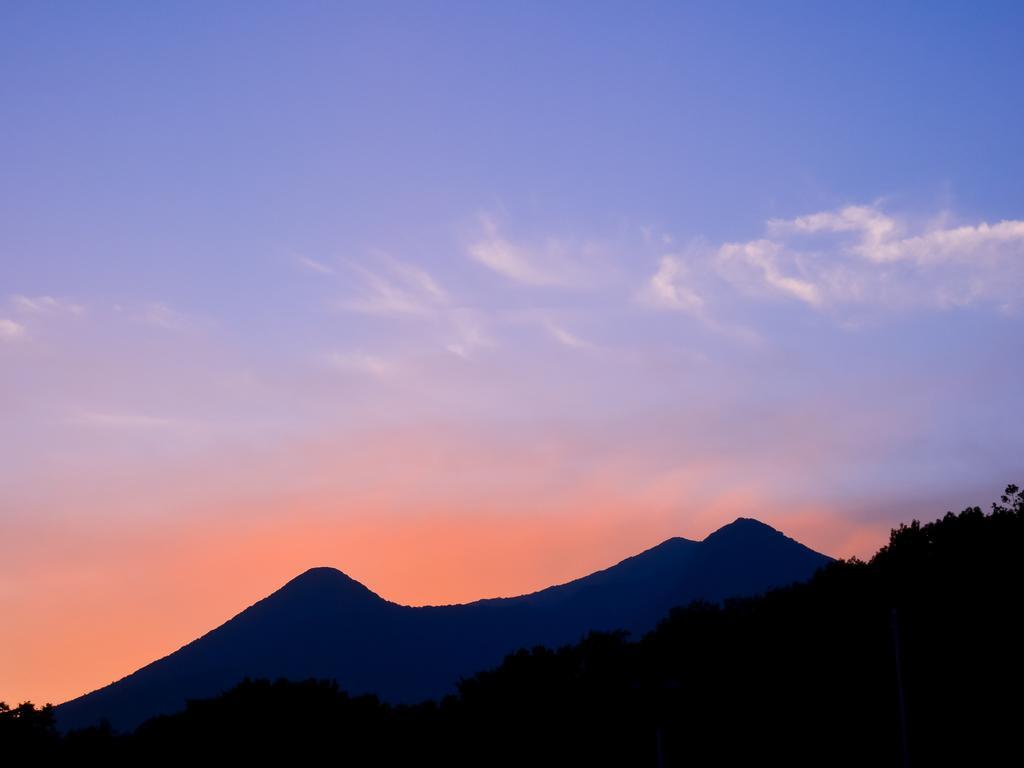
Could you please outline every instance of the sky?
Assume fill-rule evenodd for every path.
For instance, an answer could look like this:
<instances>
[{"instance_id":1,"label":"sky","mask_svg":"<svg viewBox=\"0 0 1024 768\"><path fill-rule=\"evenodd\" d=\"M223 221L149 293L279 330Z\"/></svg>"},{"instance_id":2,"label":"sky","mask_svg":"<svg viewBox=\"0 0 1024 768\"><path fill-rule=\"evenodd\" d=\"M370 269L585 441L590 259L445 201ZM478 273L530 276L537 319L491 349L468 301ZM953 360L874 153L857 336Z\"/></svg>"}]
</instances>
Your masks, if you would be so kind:
<instances>
[{"instance_id":1,"label":"sky","mask_svg":"<svg viewBox=\"0 0 1024 768\"><path fill-rule=\"evenodd\" d=\"M581 576L677 535L698 539L739 516L755 517L829 555L869 557L899 522L993 501L1006 483L1024 481L1024 436L1019 427L1024 354L1024 7L1014 2L201 3L6 3L0 14L0 700L62 701L114 680L194 639L311 566L334 565L388 599L418 606L518 594Z\"/></svg>"}]
</instances>

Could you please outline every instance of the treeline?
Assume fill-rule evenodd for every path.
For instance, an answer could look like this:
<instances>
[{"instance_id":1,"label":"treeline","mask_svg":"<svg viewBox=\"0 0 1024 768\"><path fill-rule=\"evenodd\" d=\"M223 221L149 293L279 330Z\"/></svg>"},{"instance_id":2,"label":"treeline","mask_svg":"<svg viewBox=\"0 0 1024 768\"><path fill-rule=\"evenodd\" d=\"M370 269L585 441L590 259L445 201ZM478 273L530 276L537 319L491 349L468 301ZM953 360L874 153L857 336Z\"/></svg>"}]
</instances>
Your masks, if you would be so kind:
<instances>
[{"instance_id":1,"label":"treeline","mask_svg":"<svg viewBox=\"0 0 1024 768\"><path fill-rule=\"evenodd\" d=\"M622 634L592 634L575 645L555 650L539 648L512 653L501 666L461 682L457 695L414 706L389 706L370 696L350 697L333 682L246 681L218 698L190 702L184 712L147 721L132 734L116 734L104 726L58 735L50 708L0 706L0 754L28 753L38 758L134 763L180 760L282 760L361 765L709 765L750 764L877 765L1024 764L1022 733L1024 534L1024 492L1011 485L987 514L977 506L924 525L916 521L893 530L889 542L869 561L838 561L821 570L811 581L754 598L677 608L653 631L635 643Z\"/></svg>"}]
</instances>

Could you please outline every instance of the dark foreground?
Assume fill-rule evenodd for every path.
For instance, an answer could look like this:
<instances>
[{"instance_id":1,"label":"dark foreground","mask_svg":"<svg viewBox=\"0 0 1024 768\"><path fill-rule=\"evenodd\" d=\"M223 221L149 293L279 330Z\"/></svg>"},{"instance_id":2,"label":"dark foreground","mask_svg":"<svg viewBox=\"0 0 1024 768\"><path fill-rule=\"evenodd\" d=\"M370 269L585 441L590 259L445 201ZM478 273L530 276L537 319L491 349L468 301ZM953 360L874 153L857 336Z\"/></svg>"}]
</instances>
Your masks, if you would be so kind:
<instances>
[{"instance_id":1,"label":"dark foreground","mask_svg":"<svg viewBox=\"0 0 1024 768\"><path fill-rule=\"evenodd\" d=\"M247 681L218 698L191 702L186 712L149 720L132 733L116 734L106 727L57 734L51 708L0 706L0 756L73 761L88 759L139 764L169 761L279 759L344 765L715 765L745 763L837 765L947 765L1022 764L1024 637L1021 585L1024 581L1024 494L1012 485L988 515L976 506L925 525L901 525L871 561L837 561L807 583L720 605L697 603L673 611L655 630L634 643L621 634L597 634L556 651L537 648L510 655L500 667L463 681L457 695L415 706L389 706L370 696L350 697L330 682Z\"/></svg>"}]
</instances>

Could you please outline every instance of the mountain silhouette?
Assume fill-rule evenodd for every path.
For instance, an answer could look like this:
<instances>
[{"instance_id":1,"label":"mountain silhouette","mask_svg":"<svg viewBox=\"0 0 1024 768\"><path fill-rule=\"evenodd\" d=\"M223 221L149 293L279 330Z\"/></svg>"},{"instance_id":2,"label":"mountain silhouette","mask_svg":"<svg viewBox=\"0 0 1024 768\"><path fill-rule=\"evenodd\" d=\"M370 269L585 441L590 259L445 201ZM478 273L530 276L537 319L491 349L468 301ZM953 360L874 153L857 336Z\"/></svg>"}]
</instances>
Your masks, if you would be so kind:
<instances>
[{"instance_id":1,"label":"mountain silhouette","mask_svg":"<svg viewBox=\"0 0 1024 768\"><path fill-rule=\"evenodd\" d=\"M521 647L556 646L577 641L589 631L625 629L637 636L652 629L673 607L697 600L717 601L736 596L748 596L805 579L831 560L756 520L740 518L699 542L675 537L606 569L567 583L518 597L486 599L460 605L409 607L387 601L340 571L326 567L311 568L217 628L175 652L110 685L58 706L56 713L61 729L84 727L106 719L117 729L129 730L150 717L183 709L186 700L217 695L246 678L335 679L351 693L372 693L392 702L414 702L451 693L459 679L500 663L505 655Z\"/></svg>"}]
</instances>

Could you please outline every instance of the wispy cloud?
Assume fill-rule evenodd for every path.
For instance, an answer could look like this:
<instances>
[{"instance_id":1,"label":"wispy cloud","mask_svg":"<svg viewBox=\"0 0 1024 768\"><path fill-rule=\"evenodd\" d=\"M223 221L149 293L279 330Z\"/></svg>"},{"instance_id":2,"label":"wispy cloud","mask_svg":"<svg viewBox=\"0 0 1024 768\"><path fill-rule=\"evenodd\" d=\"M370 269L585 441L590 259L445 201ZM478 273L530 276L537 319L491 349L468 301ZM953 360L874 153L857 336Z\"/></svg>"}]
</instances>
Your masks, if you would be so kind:
<instances>
[{"instance_id":1,"label":"wispy cloud","mask_svg":"<svg viewBox=\"0 0 1024 768\"><path fill-rule=\"evenodd\" d=\"M477 350L495 345L486 328L486 322L481 312L463 308L450 311L446 317L449 328L447 334L450 340L445 346L446 350L462 358L468 358Z\"/></svg>"},{"instance_id":2,"label":"wispy cloud","mask_svg":"<svg viewBox=\"0 0 1024 768\"><path fill-rule=\"evenodd\" d=\"M475 261L514 282L532 286L550 286L577 287L586 280L585 272L575 260L574 252L581 249L570 247L567 243L554 239L549 239L537 246L526 246L512 242L501 234L497 223L493 217L482 214L479 218L480 234L467 248L468 253Z\"/></svg>"},{"instance_id":3,"label":"wispy cloud","mask_svg":"<svg viewBox=\"0 0 1024 768\"><path fill-rule=\"evenodd\" d=\"M103 429L130 430L163 430L176 429L182 426L181 422L174 419L164 418L142 413L98 411L82 411L72 415L68 420L72 425Z\"/></svg>"},{"instance_id":4,"label":"wispy cloud","mask_svg":"<svg viewBox=\"0 0 1024 768\"><path fill-rule=\"evenodd\" d=\"M13 315L17 316L18 320L7 318L0 318L0 342L28 338L30 330L35 331L41 326L56 319L60 316L84 314L86 310L83 305L64 299L47 295L31 296L16 294L9 297L8 304Z\"/></svg>"},{"instance_id":5,"label":"wispy cloud","mask_svg":"<svg viewBox=\"0 0 1024 768\"><path fill-rule=\"evenodd\" d=\"M544 327L549 336L558 343L564 346L575 349L591 349L596 348L594 344L581 338L567 329L563 326L551 320L544 321Z\"/></svg>"},{"instance_id":6,"label":"wispy cloud","mask_svg":"<svg viewBox=\"0 0 1024 768\"><path fill-rule=\"evenodd\" d=\"M948 214L922 223L883 211L879 205L858 205L766 223L766 237L750 241L722 244L715 255L720 275L742 291L798 300L818 309L857 304L897 308L945 308L986 303L1007 311L1018 308L1024 295L1024 221L1017 220L950 226Z\"/></svg>"},{"instance_id":7,"label":"wispy cloud","mask_svg":"<svg viewBox=\"0 0 1024 768\"><path fill-rule=\"evenodd\" d=\"M661 255L657 268L635 296L639 303L655 310L681 313L695 320L708 330L747 345L760 345L763 340L757 332L743 325L725 321L719 317L719 311L727 304L726 297L722 295L723 282L714 272L706 247L696 245L685 251ZM714 311L711 306L713 302L719 305Z\"/></svg>"},{"instance_id":8,"label":"wispy cloud","mask_svg":"<svg viewBox=\"0 0 1024 768\"><path fill-rule=\"evenodd\" d=\"M299 254L293 254L294 261L302 268L308 271L324 275L332 275L337 272L333 267L312 258Z\"/></svg>"},{"instance_id":9,"label":"wispy cloud","mask_svg":"<svg viewBox=\"0 0 1024 768\"><path fill-rule=\"evenodd\" d=\"M349 311L375 315L391 316L430 314L448 303L448 295L437 281L422 268L387 257L380 257L382 268L375 270L359 264L351 264L351 269L359 278L361 285L358 294L343 301L341 307Z\"/></svg>"},{"instance_id":10,"label":"wispy cloud","mask_svg":"<svg viewBox=\"0 0 1024 768\"><path fill-rule=\"evenodd\" d=\"M195 326L193 321L186 315L163 302L154 302L144 305L141 316L142 321L152 326L166 330L187 330Z\"/></svg>"},{"instance_id":11,"label":"wispy cloud","mask_svg":"<svg viewBox=\"0 0 1024 768\"><path fill-rule=\"evenodd\" d=\"M0 318L0 341L10 341L22 338L25 334L25 329L24 325L9 319L4 318Z\"/></svg>"},{"instance_id":12,"label":"wispy cloud","mask_svg":"<svg viewBox=\"0 0 1024 768\"><path fill-rule=\"evenodd\" d=\"M436 304L445 304L449 302L449 296L436 279L424 269L414 264L391 258L387 258L387 263L392 273L396 275L408 286L421 296L426 298Z\"/></svg>"},{"instance_id":13,"label":"wispy cloud","mask_svg":"<svg viewBox=\"0 0 1024 768\"><path fill-rule=\"evenodd\" d=\"M331 352L324 357L324 362L332 369L345 373L353 373L383 380L391 379L401 371L400 367L396 362L382 357L361 352Z\"/></svg>"},{"instance_id":14,"label":"wispy cloud","mask_svg":"<svg viewBox=\"0 0 1024 768\"><path fill-rule=\"evenodd\" d=\"M40 314L62 312L73 314L82 314L85 310L84 306L67 300L53 297L48 295L33 297L21 295L15 295L11 297L11 302L17 311L27 314Z\"/></svg>"},{"instance_id":15,"label":"wispy cloud","mask_svg":"<svg viewBox=\"0 0 1024 768\"><path fill-rule=\"evenodd\" d=\"M449 352L463 358L468 358L477 350L495 345L486 329L487 321L485 313L475 309L455 304L448 292L434 276L417 265L378 254L376 270L360 264L349 265L359 278L361 291L341 303L341 307L348 311L383 317L414 319L431 324L440 336L441 346ZM343 367L361 368L370 371L382 369L371 360L358 356L352 360L343 359Z\"/></svg>"}]
</instances>

